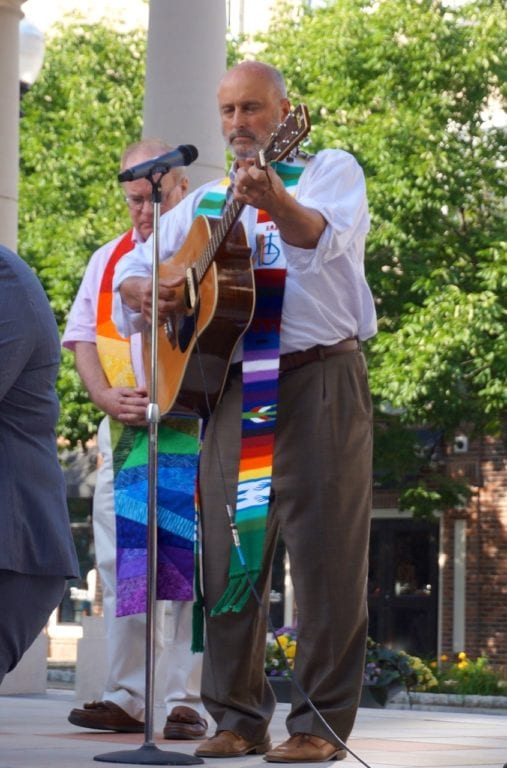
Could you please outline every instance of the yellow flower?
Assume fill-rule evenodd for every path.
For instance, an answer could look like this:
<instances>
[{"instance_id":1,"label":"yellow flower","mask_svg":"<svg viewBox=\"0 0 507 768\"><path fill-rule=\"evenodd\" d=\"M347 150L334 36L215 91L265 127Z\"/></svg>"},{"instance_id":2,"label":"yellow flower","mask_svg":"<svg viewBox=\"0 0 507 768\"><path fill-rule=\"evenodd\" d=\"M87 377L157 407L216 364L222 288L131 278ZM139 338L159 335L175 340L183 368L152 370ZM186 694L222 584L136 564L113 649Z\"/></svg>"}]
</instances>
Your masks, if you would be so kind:
<instances>
[{"instance_id":1,"label":"yellow flower","mask_svg":"<svg viewBox=\"0 0 507 768\"><path fill-rule=\"evenodd\" d=\"M295 657L296 651L296 643L292 642L285 648L285 651L287 658L292 659Z\"/></svg>"},{"instance_id":2,"label":"yellow flower","mask_svg":"<svg viewBox=\"0 0 507 768\"><path fill-rule=\"evenodd\" d=\"M463 651L462 651L458 653L458 658L462 661L466 660L467 656L467 654Z\"/></svg>"},{"instance_id":3,"label":"yellow flower","mask_svg":"<svg viewBox=\"0 0 507 768\"><path fill-rule=\"evenodd\" d=\"M445 654L444 654L440 656L440 660L443 662L447 662L449 659L449 657Z\"/></svg>"}]
</instances>

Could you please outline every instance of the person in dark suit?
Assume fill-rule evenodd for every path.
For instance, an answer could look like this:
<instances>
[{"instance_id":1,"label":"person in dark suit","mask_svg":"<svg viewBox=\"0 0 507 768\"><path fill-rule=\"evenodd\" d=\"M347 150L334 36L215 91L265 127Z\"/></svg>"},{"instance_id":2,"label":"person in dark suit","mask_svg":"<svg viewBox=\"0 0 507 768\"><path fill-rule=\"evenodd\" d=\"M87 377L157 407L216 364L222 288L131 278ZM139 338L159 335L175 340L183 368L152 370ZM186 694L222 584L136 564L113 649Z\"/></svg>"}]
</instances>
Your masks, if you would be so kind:
<instances>
[{"instance_id":1,"label":"person in dark suit","mask_svg":"<svg viewBox=\"0 0 507 768\"><path fill-rule=\"evenodd\" d=\"M58 460L55 430L59 409L55 386L60 360L60 346L58 329L47 298L40 283L30 268L18 255L0 244L0 526L2 532L0 550L0 591L2 606L0 613L0 680L15 667L45 625L51 613L63 597L66 579L79 576L79 569L68 516L65 482Z\"/></svg>"}]
</instances>

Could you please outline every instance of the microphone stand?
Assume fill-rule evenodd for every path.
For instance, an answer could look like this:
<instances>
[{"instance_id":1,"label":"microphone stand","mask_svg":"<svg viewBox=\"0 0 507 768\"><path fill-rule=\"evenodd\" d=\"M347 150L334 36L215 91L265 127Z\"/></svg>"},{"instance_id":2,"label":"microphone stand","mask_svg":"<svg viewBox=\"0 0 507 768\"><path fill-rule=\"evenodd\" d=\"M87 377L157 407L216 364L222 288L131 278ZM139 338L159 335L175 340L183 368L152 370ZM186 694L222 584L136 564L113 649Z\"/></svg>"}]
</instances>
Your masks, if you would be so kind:
<instances>
[{"instance_id":1,"label":"microphone stand","mask_svg":"<svg viewBox=\"0 0 507 768\"><path fill-rule=\"evenodd\" d=\"M145 715L144 744L138 749L105 753L94 757L94 761L142 765L193 765L205 763L201 758L183 753L162 751L156 746L153 739L154 725L153 711L154 706L155 640L156 616L157 549L157 489L158 467L158 429L160 421L160 410L157 401L158 379L158 318L159 274L161 177L171 169L167 168L163 173L158 172L156 181L152 172L147 178L152 186L153 215L152 252L152 313L151 336L151 379L149 396L150 400L146 412L149 440L148 475L148 510L146 630L145 701Z\"/></svg>"}]
</instances>

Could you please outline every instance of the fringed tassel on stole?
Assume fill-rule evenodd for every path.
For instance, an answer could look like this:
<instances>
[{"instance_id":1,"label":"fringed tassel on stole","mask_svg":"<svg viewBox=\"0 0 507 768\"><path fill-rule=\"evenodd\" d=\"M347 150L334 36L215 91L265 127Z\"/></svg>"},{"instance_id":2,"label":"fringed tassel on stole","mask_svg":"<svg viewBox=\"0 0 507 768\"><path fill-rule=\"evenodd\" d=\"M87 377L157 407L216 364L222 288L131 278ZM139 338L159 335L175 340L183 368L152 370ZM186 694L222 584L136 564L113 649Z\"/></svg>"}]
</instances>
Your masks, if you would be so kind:
<instances>
[{"instance_id":1,"label":"fringed tassel on stole","mask_svg":"<svg viewBox=\"0 0 507 768\"><path fill-rule=\"evenodd\" d=\"M260 574L260 570L249 570L248 575L231 576L229 584L226 590L211 611L211 616L214 616L229 612L238 613L244 608L252 592L252 583L254 583Z\"/></svg>"}]
</instances>

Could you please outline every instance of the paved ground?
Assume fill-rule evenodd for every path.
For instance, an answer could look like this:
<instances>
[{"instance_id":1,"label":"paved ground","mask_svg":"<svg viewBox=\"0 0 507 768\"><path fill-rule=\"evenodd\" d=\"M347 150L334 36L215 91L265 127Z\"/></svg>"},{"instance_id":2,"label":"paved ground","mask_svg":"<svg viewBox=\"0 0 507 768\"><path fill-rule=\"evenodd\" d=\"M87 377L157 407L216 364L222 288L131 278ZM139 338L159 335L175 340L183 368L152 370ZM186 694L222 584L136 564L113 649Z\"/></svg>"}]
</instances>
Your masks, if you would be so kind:
<instances>
[{"instance_id":1,"label":"paved ground","mask_svg":"<svg viewBox=\"0 0 507 768\"><path fill-rule=\"evenodd\" d=\"M507 716L494 715L371 709L360 709L356 724L348 745L363 762L350 755L338 765L346 767L365 765L373 768L501 768L507 761ZM114 762L110 754L125 750L132 765L138 763L138 756L146 756L147 750L137 751L144 743L143 735L122 735L88 731L77 728L67 722L67 714L76 703L73 690L50 690L44 695L0 696L0 768L93 768L104 763L93 759L99 755L108 755L105 765ZM181 765L180 755L191 756L196 743L184 742L168 742L158 738L164 722L164 711L155 707L154 716L156 743L166 764ZM257 755L234 760L206 759L206 766L220 768L264 768L268 765ZM272 742L279 743L287 737L283 721L289 705L279 703L271 729Z\"/></svg>"}]
</instances>

